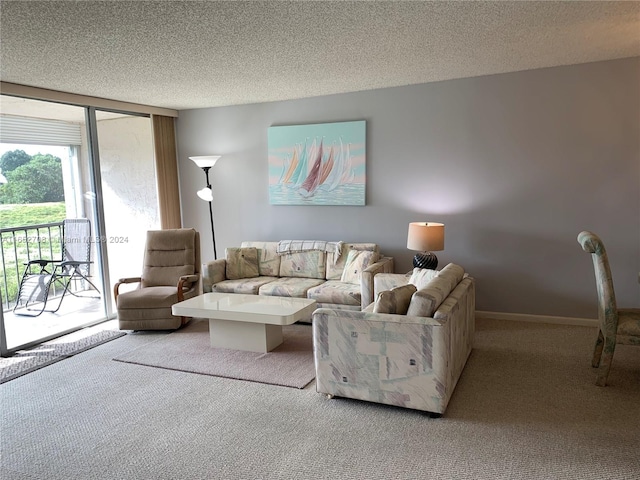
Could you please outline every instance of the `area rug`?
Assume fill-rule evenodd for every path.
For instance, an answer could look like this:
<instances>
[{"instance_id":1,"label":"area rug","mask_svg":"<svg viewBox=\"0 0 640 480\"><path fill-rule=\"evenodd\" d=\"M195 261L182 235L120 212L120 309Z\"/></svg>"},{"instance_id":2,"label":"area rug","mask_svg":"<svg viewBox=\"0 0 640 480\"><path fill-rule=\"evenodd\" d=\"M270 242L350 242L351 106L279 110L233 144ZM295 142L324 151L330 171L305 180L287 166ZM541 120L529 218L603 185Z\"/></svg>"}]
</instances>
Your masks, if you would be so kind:
<instances>
[{"instance_id":1,"label":"area rug","mask_svg":"<svg viewBox=\"0 0 640 480\"><path fill-rule=\"evenodd\" d=\"M74 336L64 337L44 343L32 349L19 351L15 355L5 358L0 358L0 384L11 380L49 365L125 335L125 332L105 330L77 339L78 331Z\"/></svg>"},{"instance_id":2,"label":"area rug","mask_svg":"<svg viewBox=\"0 0 640 480\"><path fill-rule=\"evenodd\" d=\"M211 347L207 321L193 321L185 327L127 353L114 358L116 361L185 372L222 377L302 389L315 378L312 338L312 326L297 324L283 327L284 343L269 353L259 353Z\"/></svg>"}]
</instances>

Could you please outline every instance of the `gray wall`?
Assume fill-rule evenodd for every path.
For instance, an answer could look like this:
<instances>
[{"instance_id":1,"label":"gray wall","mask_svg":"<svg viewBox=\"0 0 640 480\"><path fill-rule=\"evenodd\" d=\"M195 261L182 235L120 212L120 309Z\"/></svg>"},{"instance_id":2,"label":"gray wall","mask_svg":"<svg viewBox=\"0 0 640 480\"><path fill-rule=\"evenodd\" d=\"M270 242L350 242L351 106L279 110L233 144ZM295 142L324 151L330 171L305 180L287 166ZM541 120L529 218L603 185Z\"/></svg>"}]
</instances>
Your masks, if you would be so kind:
<instances>
[{"instance_id":1,"label":"gray wall","mask_svg":"<svg viewBox=\"0 0 640 480\"><path fill-rule=\"evenodd\" d=\"M204 174L187 158L192 155L223 154L212 172L218 257L224 257L224 248L238 245L242 240L316 239L377 242L385 254L395 257L397 273L410 270L413 253L405 248L409 221L434 221L446 224L445 250L437 253L442 267L449 262L459 263L477 279L477 310L588 318L596 318L595 283L591 259L576 242L577 233L587 228L602 236L609 253L619 305L640 306L640 233L640 58L537 70L265 104L181 111L178 121L178 149L184 225L197 227L202 233L203 259L213 259L207 205L194 195L204 184ZM269 206L267 182L267 130L269 126L359 120L367 120L367 198L365 207Z\"/></svg>"}]
</instances>

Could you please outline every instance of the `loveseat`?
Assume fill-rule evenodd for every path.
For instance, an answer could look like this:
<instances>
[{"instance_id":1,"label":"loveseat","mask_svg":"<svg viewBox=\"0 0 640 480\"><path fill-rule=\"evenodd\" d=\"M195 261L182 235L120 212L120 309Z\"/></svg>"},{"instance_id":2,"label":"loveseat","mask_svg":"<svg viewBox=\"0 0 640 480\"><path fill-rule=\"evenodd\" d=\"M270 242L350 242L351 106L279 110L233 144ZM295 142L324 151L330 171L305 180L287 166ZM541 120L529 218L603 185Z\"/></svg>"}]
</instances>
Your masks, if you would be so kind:
<instances>
[{"instance_id":1,"label":"loveseat","mask_svg":"<svg viewBox=\"0 0 640 480\"><path fill-rule=\"evenodd\" d=\"M317 391L331 396L344 397L420 410L438 416L444 413L471 351L475 328L475 282L459 265L449 264L440 271L416 269L410 275L394 274L380 274L375 277L376 301L360 312L323 308L317 309L313 315L313 328Z\"/></svg>"},{"instance_id":2,"label":"loveseat","mask_svg":"<svg viewBox=\"0 0 640 480\"><path fill-rule=\"evenodd\" d=\"M377 243L354 243L315 241L284 241L264 242L248 241L242 242L240 247L226 249L224 258L203 264L203 292L238 293L307 298L316 300L318 307L329 306L335 309L360 310L373 302L374 278L376 274L393 272L394 267L393 258L381 255Z\"/></svg>"}]
</instances>

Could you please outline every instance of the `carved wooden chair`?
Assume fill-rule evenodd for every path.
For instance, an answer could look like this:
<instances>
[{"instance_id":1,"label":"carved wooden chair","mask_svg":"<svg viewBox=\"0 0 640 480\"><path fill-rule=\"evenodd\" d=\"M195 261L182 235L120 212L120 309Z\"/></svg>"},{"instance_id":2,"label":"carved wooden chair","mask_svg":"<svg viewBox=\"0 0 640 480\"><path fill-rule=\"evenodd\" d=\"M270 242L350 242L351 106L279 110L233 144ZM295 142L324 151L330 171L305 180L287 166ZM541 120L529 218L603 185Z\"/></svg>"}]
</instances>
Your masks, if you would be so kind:
<instances>
[{"instance_id":1,"label":"carved wooden chair","mask_svg":"<svg viewBox=\"0 0 640 480\"><path fill-rule=\"evenodd\" d=\"M606 250L600 238L592 232L584 231L578 235L577 240L586 252L591 253L594 267L598 299L598 316L599 321L598 332L591 366L598 369L596 384L605 387L616 345L623 344L640 346L640 309L621 309L617 308L613 283Z\"/></svg>"}]
</instances>

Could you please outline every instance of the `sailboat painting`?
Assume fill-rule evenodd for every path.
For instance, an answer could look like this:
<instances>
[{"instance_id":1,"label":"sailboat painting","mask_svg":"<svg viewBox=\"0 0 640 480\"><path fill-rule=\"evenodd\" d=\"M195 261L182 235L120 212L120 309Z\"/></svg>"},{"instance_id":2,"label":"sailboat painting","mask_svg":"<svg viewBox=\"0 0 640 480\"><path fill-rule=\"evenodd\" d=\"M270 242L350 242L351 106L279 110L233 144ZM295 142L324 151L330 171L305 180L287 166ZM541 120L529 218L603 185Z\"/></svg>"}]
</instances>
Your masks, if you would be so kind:
<instances>
[{"instance_id":1,"label":"sailboat painting","mask_svg":"<svg viewBox=\"0 0 640 480\"><path fill-rule=\"evenodd\" d=\"M366 121L361 121L270 127L268 133L269 200L271 205L365 205L366 168Z\"/></svg>"}]
</instances>

